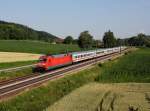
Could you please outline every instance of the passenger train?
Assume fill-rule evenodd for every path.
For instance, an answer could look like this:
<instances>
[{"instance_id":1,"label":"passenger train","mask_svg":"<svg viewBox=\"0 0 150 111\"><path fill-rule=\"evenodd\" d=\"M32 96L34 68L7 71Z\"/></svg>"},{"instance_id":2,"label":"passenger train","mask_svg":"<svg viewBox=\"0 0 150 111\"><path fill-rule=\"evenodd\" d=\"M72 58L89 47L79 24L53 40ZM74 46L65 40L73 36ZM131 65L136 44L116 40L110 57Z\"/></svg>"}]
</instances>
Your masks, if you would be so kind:
<instances>
[{"instance_id":1,"label":"passenger train","mask_svg":"<svg viewBox=\"0 0 150 111\"><path fill-rule=\"evenodd\" d=\"M33 69L34 72L37 71L43 72L46 71L59 67L64 66L75 63L91 59L98 57L104 56L107 55L114 53L116 53L126 49L125 45L120 47L111 48L101 49L86 51L84 51L69 53L65 54L53 55L45 55L40 57L39 60L39 61Z\"/></svg>"}]
</instances>

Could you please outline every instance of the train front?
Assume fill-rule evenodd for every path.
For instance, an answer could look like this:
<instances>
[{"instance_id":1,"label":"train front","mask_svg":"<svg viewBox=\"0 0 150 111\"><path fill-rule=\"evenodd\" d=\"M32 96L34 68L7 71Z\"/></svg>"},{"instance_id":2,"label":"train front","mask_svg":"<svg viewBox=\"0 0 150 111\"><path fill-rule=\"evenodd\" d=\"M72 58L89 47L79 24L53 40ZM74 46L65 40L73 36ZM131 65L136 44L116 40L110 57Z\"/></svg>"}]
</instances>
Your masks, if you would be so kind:
<instances>
[{"instance_id":1,"label":"train front","mask_svg":"<svg viewBox=\"0 0 150 111\"><path fill-rule=\"evenodd\" d=\"M48 56L44 55L46 56L41 56L38 61L38 62L33 69L33 72L43 72L47 70L47 69L46 65L47 67L47 62Z\"/></svg>"}]
</instances>

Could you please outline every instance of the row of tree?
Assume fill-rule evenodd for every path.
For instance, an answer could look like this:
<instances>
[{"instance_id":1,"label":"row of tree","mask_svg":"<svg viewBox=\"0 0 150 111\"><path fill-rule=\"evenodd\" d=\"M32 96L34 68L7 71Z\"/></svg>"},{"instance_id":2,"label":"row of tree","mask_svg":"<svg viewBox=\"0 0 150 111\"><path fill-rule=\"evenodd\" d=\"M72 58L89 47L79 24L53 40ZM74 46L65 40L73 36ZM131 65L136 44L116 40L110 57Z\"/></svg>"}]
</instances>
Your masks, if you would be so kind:
<instances>
[{"instance_id":1,"label":"row of tree","mask_svg":"<svg viewBox=\"0 0 150 111\"><path fill-rule=\"evenodd\" d=\"M105 32L102 40L103 41L99 40L94 40L92 35L87 31L81 32L81 33L77 40L76 38L75 41L72 36L68 36L64 39L64 43L67 44L78 44L81 48L86 49L88 49L94 47L98 47L96 48L102 47L109 48L119 46L125 45L128 46L145 46L150 47L150 36L146 35L141 33L136 36L128 38L123 39L117 38L113 35L115 34L109 30L110 31Z\"/></svg>"},{"instance_id":2,"label":"row of tree","mask_svg":"<svg viewBox=\"0 0 150 111\"><path fill-rule=\"evenodd\" d=\"M85 49L89 49L93 47L95 48L104 47L109 48L107 47L112 47L117 46L117 41L115 37L114 36L113 32L110 31L110 29L107 33L106 31L103 38L103 42L100 40L95 40L91 34L90 35L89 31L87 31L81 32L81 33L78 38L79 39L74 40L73 37L69 36L68 36L64 39L64 43L67 44L78 44L81 48Z\"/></svg>"},{"instance_id":3,"label":"row of tree","mask_svg":"<svg viewBox=\"0 0 150 111\"><path fill-rule=\"evenodd\" d=\"M64 43L67 44L78 44L81 48L85 49L89 49L93 47L96 48L100 47L104 47L106 48L118 46L122 45L139 46L149 46L150 48L150 36L146 35L141 33L136 36L124 39L117 39L114 35L114 33L109 30L110 31L105 32L102 41L100 40L95 40L91 34L87 31L81 32L78 38L79 39L73 39L73 37L71 36L69 36L64 39ZM62 43L63 41L63 40L49 33L42 31L37 31L24 25L13 23L6 22L4 21L0 21L0 40L38 40L53 43Z\"/></svg>"},{"instance_id":4,"label":"row of tree","mask_svg":"<svg viewBox=\"0 0 150 111\"><path fill-rule=\"evenodd\" d=\"M73 37L72 36L68 36L64 39L64 43L67 44L78 44L81 48L85 49L89 49L93 47L100 47L101 43L101 41L99 40L94 40L92 35L87 31L83 31L85 32L81 32L80 37L79 35L78 39L73 39Z\"/></svg>"}]
</instances>

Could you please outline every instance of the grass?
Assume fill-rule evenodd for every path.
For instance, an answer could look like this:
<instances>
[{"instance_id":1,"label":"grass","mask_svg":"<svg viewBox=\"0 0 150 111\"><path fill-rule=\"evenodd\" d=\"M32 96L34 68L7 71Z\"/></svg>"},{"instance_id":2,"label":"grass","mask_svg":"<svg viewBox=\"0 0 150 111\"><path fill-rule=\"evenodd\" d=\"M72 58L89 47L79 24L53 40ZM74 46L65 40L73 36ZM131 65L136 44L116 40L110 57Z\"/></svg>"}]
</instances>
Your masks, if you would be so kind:
<instances>
[{"instance_id":1,"label":"grass","mask_svg":"<svg viewBox=\"0 0 150 111\"><path fill-rule=\"evenodd\" d=\"M68 94L75 89L80 87L88 83L97 81L98 82L105 82L109 83L114 82L149 82L150 74L149 64L150 64L149 59L150 61L150 49L140 49L127 55L117 60L112 61L105 63L90 69L87 69L78 73L74 75L65 76L64 78L58 79L54 81L51 81L45 85L29 91L25 92L18 96L8 101L2 102L0 104L0 111L40 111L45 109L49 106L53 104L58 100ZM112 105L115 98L115 96L114 96L111 103L110 102L111 107L113 107ZM88 94L83 93L86 95Z\"/></svg>"},{"instance_id":2,"label":"grass","mask_svg":"<svg viewBox=\"0 0 150 111\"><path fill-rule=\"evenodd\" d=\"M109 62L102 65L102 74L98 77L97 81L101 82L105 82L109 83L114 82L150 82L150 48L143 48L145 49L140 49L130 54L120 58L119 60Z\"/></svg>"},{"instance_id":3,"label":"grass","mask_svg":"<svg viewBox=\"0 0 150 111\"><path fill-rule=\"evenodd\" d=\"M91 83L77 89L58 101L47 109L46 111L129 111L129 108L132 107L135 109L138 108L139 111L147 111L149 110L149 106L150 104L148 99L150 98L150 92L146 92L149 91L150 91L150 84L138 83L140 84L132 83L125 83L105 84L95 83Z\"/></svg>"},{"instance_id":4,"label":"grass","mask_svg":"<svg viewBox=\"0 0 150 111\"><path fill-rule=\"evenodd\" d=\"M50 54L63 53L67 51L78 51L81 49L77 46L79 45L73 45L57 44L52 44L44 42L32 41L12 40L0 40L0 51L9 52L20 52L33 53L48 54L46 53Z\"/></svg>"},{"instance_id":5,"label":"grass","mask_svg":"<svg viewBox=\"0 0 150 111\"><path fill-rule=\"evenodd\" d=\"M90 69L88 69L84 71L82 71L74 75L65 76L64 78L58 79L54 81L52 81L43 86L40 87L23 93L24 94L19 95L16 97L8 101L2 102L0 104L0 111L41 111L45 109L50 105L51 105L58 100L66 95L73 90L87 83L92 82L94 81L97 76L97 73L99 69L98 65L97 67Z\"/></svg>"},{"instance_id":6,"label":"grass","mask_svg":"<svg viewBox=\"0 0 150 111\"><path fill-rule=\"evenodd\" d=\"M12 62L0 63L0 69L12 68L21 66L30 65L38 62L35 60L31 61L26 61Z\"/></svg>"},{"instance_id":7,"label":"grass","mask_svg":"<svg viewBox=\"0 0 150 111\"><path fill-rule=\"evenodd\" d=\"M28 75L32 73L32 68L30 67L26 68L16 71L6 72L0 72L0 81L6 80L14 78L23 76Z\"/></svg>"},{"instance_id":8,"label":"grass","mask_svg":"<svg viewBox=\"0 0 150 111\"><path fill-rule=\"evenodd\" d=\"M27 68L20 69L16 71L12 70L14 71L4 72L0 72L0 81L6 80L14 78L23 76L27 75L32 74L32 67L25 67ZM36 63L36 61L22 61L20 62L16 62L4 63L0 63L0 70L3 69L12 68L21 66L28 65Z\"/></svg>"},{"instance_id":9,"label":"grass","mask_svg":"<svg viewBox=\"0 0 150 111\"><path fill-rule=\"evenodd\" d=\"M0 81L5 80L11 79L14 78L23 76L28 75L32 73L32 67L28 67L26 68L20 69L16 71L2 72L0 72ZM0 63L0 69L4 69L16 67L27 65L33 64L37 62L35 61L22 61L20 62L16 62L4 63Z\"/></svg>"}]
</instances>

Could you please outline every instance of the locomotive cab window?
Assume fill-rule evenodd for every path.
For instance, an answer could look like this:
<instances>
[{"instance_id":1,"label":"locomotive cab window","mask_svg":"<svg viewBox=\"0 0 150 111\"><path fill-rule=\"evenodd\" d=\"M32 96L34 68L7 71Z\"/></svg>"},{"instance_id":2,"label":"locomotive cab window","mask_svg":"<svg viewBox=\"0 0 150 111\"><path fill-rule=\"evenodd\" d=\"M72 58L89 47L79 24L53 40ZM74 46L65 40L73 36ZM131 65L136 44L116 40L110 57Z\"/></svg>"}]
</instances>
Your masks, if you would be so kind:
<instances>
[{"instance_id":1,"label":"locomotive cab window","mask_svg":"<svg viewBox=\"0 0 150 111\"><path fill-rule=\"evenodd\" d=\"M47 61L46 57L45 59L40 59L39 62L46 62Z\"/></svg>"}]
</instances>

